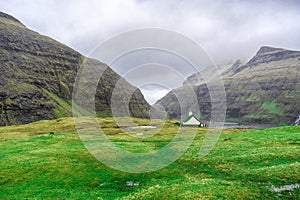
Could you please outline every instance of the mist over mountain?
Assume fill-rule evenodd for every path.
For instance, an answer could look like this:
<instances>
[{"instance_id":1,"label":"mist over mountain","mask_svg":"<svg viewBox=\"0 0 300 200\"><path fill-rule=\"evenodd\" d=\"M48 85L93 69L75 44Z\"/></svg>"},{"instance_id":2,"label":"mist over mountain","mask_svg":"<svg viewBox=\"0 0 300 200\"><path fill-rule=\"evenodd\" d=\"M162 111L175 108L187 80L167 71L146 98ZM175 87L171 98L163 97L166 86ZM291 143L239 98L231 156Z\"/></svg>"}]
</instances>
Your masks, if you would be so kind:
<instances>
[{"instance_id":1,"label":"mist over mountain","mask_svg":"<svg viewBox=\"0 0 300 200\"><path fill-rule=\"evenodd\" d=\"M286 49L263 46L257 52L249 61L237 60L234 64L220 67L220 73L222 76L226 92L227 112L226 116L228 121L255 123L292 124L300 112L300 84L299 80L300 74L300 52ZM178 94L184 98L185 94L185 87L191 83L197 96L200 110L194 110L194 112L201 114L204 119L210 119L210 112L211 106L209 93L204 80L204 76L208 76L212 72L208 69L200 73L194 74L187 78L183 86L170 92L164 97L158 100L156 104L163 106L169 114L170 118L180 119L180 106L174 93ZM189 109L193 110L192 105L196 102L191 102L187 99L184 107L188 108L182 114L187 114Z\"/></svg>"}]
</instances>

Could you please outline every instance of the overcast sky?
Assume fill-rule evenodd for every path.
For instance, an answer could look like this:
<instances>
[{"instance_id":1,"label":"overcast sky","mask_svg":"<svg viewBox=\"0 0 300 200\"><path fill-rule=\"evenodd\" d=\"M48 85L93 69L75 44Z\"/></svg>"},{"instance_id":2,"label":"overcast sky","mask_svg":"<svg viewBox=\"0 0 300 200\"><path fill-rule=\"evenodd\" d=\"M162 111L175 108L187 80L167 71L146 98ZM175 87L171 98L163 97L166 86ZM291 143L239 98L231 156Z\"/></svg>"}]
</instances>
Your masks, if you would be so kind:
<instances>
[{"instance_id":1,"label":"overcast sky","mask_svg":"<svg viewBox=\"0 0 300 200\"><path fill-rule=\"evenodd\" d=\"M0 0L0 10L16 17L29 28L51 37L65 44L86 55L98 44L118 33L142 27L154 27L171 29L181 33L191 38L204 48L216 64L226 64L240 58L248 58L254 55L260 46L265 45L300 50L300 1L278 0L251 0L247 1L241 0L206 1L196 0L116 0L36 0ZM143 91L148 100L152 103L167 92L167 88L155 89L145 86Z\"/></svg>"}]
</instances>

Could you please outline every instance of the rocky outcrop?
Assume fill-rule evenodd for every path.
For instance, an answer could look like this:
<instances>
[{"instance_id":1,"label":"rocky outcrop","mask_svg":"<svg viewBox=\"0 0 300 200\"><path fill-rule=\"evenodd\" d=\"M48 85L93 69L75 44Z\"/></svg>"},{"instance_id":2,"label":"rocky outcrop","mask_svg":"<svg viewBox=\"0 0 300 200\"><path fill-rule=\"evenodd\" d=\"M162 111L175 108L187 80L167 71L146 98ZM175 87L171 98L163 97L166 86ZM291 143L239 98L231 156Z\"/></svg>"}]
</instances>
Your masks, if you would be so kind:
<instances>
[{"instance_id":1,"label":"rocky outcrop","mask_svg":"<svg viewBox=\"0 0 300 200\"><path fill-rule=\"evenodd\" d=\"M299 126L300 124L300 114L298 117L292 125L295 126Z\"/></svg>"},{"instance_id":2,"label":"rocky outcrop","mask_svg":"<svg viewBox=\"0 0 300 200\"><path fill-rule=\"evenodd\" d=\"M24 26L19 20L13 17L12 16L2 12L0 12L0 18L9 20L9 21L18 23L19 24Z\"/></svg>"},{"instance_id":3,"label":"rocky outcrop","mask_svg":"<svg viewBox=\"0 0 300 200\"><path fill-rule=\"evenodd\" d=\"M233 73L237 73L240 72L245 69L250 68L250 69L256 66L263 64L274 62L279 62L279 61L291 59L300 57L300 52L298 51L285 50L285 49L262 46L256 54L252 59L250 59L248 63L244 65L242 65L234 70L233 69Z\"/></svg>"},{"instance_id":4,"label":"rocky outcrop","mask_svg":"<svg viewBox=\"0 0 300 200\"><path fill-rule=\"evenodd\" d=\"M44 119L50 119L72 115L71 96L72 96L73 86L77 72L83 61L87 60L93 65L99 69L106 69L98 85L98 89L96 95L96 111L99 116L111 116L110 103L110 99L113 88L116 83L121 77L103 63L86 58L72 49L48 37L39 34L28 29L16 19L9 15L0 12L0 114L0 126L27 123ZM122 84L130 99L130 112L132 116L139 117L148 117L148 110L150 107L139 90L131 85L126 80L122 80ZM133 95L130 95L132 91L135 91Z\"/></svg>"},{"instance_id":5,"label":"rocky outcrop","mask_svg":"<svg viewBox=\"0 0 300 200\"><path fill-rule=\"evenodd\" d=\"M299 80L300 74L300 52L287 50L278 48L266 47L261 47L254 57L244 64L238 61L221 73L226 91L227 113L227 119L237 121L251 123L281 123L289 124L293 123L294 119L300 112L300 84ZM198 98L200 110L206 119L210 119L210 99L209 92L206 87L202 77L198 74L194 74L186 80L193 84ZM165 108L169 114L171 118L180 119L178 110L179 104L171 92L157 102ZM173 92L180 90L184 99L184 87L173 90ZM188 104L188 98L185 102ZM185 105L187 108L189 105Z\"/></svg>"}]
</instances>

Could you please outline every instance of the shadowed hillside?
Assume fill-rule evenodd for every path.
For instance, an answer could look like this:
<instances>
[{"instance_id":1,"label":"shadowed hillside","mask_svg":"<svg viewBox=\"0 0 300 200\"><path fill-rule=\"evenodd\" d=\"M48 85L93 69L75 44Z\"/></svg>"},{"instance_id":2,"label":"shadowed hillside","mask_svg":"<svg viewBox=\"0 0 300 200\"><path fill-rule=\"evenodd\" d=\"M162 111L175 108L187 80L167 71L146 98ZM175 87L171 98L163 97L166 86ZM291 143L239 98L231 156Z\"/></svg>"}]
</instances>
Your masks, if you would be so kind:
<instances>
[{"instance_id":1,"label":"shadowed hillside","mask_svg":"<svg viewBox=\"0 0 300 200\"><path fill-rule=\"evenodd\" d=\"M98 116L111 116L110 103L110 97L115 84L121 77L105 64L95 60L88 59L72 49L48 37L39 34L28 29L16 19L9 15L0 12L0 114L0 126L27 123L44 119L50 119L72 115L72 106L71 99L75 78L78 70L85 59L92 65L100 71L106 69L103 76L98 84L95 103ZM131 85L125 80L122 79L123 92L128 96L120 100L121 103L130 97L130 112L133 117L147 117L149 107L150 107L139 90ZM131 97L132 91L135 91Z\"/></svg>"}]
</instances>

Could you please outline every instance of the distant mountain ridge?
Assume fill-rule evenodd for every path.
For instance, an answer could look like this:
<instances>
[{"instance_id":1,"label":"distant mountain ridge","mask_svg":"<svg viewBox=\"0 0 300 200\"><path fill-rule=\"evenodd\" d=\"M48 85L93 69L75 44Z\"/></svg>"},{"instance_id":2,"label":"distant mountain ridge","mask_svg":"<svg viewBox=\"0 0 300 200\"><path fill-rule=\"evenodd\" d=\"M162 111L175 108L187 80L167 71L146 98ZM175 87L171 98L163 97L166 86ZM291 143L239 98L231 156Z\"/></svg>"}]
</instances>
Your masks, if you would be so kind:
<instances>
[{"instance_id":1,"label":"distant mountain ridge","mask_svg":"<svg viewBox=\"0 0 300 200\"><path fill-rule=\"evenodd\" d=\"M227 121L233 121L251 123L262 123L291 124L296 117L300 112L300 85L299 81L300 73L300 52L278 48L263 46L257 51L256 55L247 62L239 60L232 65L222 66L220 70L227 95L226 99L227 103ZM165 108L171 118L180 119L180 107L173 93L181 94L184 98L185 92L184 87L189 84L193 85L201 110L201 114L210 119L210 96L202 76L209 74L210 69L190 76L184 83L183 87L174 90L156 102ZM189 108L189 105L184 106ZM187 109L185 112L189 112Z\"/></svg>"},{"instance_id":2,"label":"distant mountain ridge","mask_svg":"<svg viewBox=\"0 0 300 200\"><path fill-rule=\"evenodd\" d=\"M77 72L84 61L101 71L102 70L103 74L97 88L95 105L98 116L111 116L110 104L110 100L112 92L116 83L120 80L123 90L128 96L120 100L120 104L124 101L130 100L130 115L136 117L148 117L148 111L151 107L145 100L141 92L136 88L123 79L115 72L105 64L95 60L87 58L70 48L46 36L41 35L28 29L18 20L7 14L0 12L0 115L0 126L18 124L22 124L45 119L52 119L60 117L72 116L72 96L73 86Z\"/></svg>"},{"instance_id":3,"label":"distant mountain ridge","mask_svg":"<svg viewBox=\"0 0 300 200\"><path fill-rule=\"evenodd\" d=\"M250 59L248 63L239 67L235 72L236 73L237 73L243 70L248 67L254 67L260 64L272 62L289 59L292 58L298 58L300 54L300 52L298 51L294 51L278 48L276 48L264 46L259 49L259 50L256 54L252 59Z\"/></svg>"}]
</instances>

